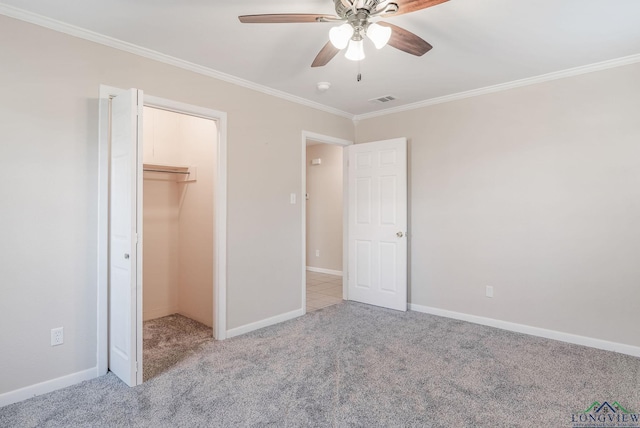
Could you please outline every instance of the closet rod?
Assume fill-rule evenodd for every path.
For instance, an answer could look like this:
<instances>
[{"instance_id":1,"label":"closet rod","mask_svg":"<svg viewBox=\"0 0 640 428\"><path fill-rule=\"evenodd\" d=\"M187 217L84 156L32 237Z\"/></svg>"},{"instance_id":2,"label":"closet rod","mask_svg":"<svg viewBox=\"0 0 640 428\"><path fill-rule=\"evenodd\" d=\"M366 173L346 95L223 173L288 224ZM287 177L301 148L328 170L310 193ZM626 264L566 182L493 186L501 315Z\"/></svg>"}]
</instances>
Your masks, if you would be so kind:
<instances>
[{"instance_id":1,"label":"closet rod","mask_svg":"<svg viewBox=\"0 0 640 428\"><path fill-rule=\"evenodd\" d=\"M183 174L187 175L191 173L187 171L173 171L169 170L151 169L143 169L144 172L157 172L164 173L179 174Z\"/></svg>"}]
</instances>

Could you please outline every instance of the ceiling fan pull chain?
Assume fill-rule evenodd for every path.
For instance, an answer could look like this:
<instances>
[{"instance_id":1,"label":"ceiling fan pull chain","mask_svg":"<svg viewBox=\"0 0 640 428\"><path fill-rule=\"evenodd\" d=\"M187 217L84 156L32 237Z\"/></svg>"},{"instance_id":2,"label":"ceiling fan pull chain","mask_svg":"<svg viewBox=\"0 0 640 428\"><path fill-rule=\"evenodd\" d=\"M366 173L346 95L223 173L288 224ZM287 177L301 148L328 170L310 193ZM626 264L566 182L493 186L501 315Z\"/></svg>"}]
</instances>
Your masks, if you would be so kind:
<instances>
[{"instance_id":1,"label":"ceiling fan pull chain","mask_svg":"<svg viewBox=\"0 0 640 428\"><path fill-rule=\"evenodd\" d=\"M358 61L357 64L357 72L358 70L357 77L357 82L360 82L362 78L361 73L361 61Z\"/></svg>"}]
</instances>

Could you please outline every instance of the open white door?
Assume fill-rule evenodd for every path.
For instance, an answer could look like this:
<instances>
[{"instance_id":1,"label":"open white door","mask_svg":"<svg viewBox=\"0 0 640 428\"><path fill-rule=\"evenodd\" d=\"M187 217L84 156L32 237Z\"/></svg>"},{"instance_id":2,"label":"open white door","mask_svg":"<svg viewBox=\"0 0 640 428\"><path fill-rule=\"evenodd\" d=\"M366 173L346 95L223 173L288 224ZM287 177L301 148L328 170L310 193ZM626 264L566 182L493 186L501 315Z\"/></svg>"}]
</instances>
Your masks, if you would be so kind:
<instances>
[{"instance_id":1,"label":"open white door","mask_svg":"<svg viewBox=\"0 0 640 428\"><path fill-rule=\"evenodd\" d=\"M349 196L349 227L348 236L349 250L348 299L397 310L406 311L407 305L407 161L406 138L393 139L349 146L348 188Z\"/></svg>"},{"instance_id":2,"label":"open white door","mask_svg":"<svg viewBox=\"0 0 640 428\"><path fill-rule=\"evenodd\" d=\"M129 386L134 386L142 382L142 354L141 349L142 319L136 315L141 313L141 299L141 270L137 264L142 258L138 241L141 233L140 226L138 184L141 174L138 161L141 133L142 91L132 89L112 99L111 112L110 222L110 252L109 271L110 275L109 294L109 369Z\"/></svg>"}]
</instances>

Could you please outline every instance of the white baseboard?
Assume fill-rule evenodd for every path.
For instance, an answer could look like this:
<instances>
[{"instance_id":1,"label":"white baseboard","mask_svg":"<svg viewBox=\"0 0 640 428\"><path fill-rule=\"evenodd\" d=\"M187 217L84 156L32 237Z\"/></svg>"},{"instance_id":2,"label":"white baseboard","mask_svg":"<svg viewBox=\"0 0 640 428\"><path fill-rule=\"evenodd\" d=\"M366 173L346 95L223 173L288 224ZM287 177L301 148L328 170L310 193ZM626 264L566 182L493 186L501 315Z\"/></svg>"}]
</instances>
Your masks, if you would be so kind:
<instances>
[{"instance_id":1,"label":"white baseboard","mask_svg":"<svg viewBox=\"0 0 640 428\"><path fill-rule=\"evenodd\" d=\"M148 310L143 311L143 321L146 321L159 318L170 315L175 314L179 312L177 307L162 307L164 308L159 308Z\"/></svg>"},{"instance_id":2,"label":"white baseboard","mask_svg":"<svg viewBox=\"0 0 640 428\"><path fill-rule=\"evenodd\" d=\"M343 272L342 271L327 269L323 268L313 267L307 266L306 269L308 271L320 273L324 273L334 275L342 276Z\"/></svg>"},{"instance_id":3,"label":"white baseboard","mask_svg":"<svg viewBox=\"0 0 640 428\"><path fill-rule=\"evenodd\" d=\"M79 372L74 373L54 379L4 393L0 395L0 407L1 407L54 391L60 389L91 379L95 378L97 373L97 368L93 367Z\"/></svg>"},{"instance_id":4,"label":"white baseboard","mask_svg":"<svg viewBox=\"0 0 640 428\"><path fill-rule=\"evenodd\" d=\"M290 312L285 313L272 317L259 321L235 328L227 330L227 338L238 336L255 330L269 326L296 318L305 314L302 309L298 309Z\"/></svg>"},{"instance_id":5,"label":"white baseboard","mask_svg":"<svg viewBox=\"0 0 640 428\"><path fill-rule=\"evenodd\" d=\"M446 310L427 306L413 304L409 304L409 309L413 311L465 321L511 331L560 341L628 355L640 357L640 347L598 339L552 330L520 324L489 318Z\"/></svg>"}]
</instances>

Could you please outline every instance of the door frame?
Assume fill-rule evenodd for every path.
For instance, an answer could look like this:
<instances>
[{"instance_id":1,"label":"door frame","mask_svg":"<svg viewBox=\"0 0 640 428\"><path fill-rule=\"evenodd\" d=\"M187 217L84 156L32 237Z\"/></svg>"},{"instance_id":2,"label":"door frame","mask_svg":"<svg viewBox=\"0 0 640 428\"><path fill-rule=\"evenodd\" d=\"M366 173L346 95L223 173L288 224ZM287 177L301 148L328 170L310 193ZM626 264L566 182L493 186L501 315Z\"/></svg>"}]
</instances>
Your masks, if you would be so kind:
<instances>
[{"instance_id":1,"label":"door frame","mask_svg":"<svg viewBox=\"0 0 640 428\"><path fill-rule=\"evenodd\" d=\"M302 241L301 248L302 260L301 297L302 295L301 304L303 314L306 314L306 256L307 252L306 245L306 197L306 186L307 164L306 156L307 154L307 141L310 140L326 144L337 145L343 147L343 178L342 182L343 186L343 256L342 277L343 299L348 300L348 244L348 203L349 199L348 190L348 158L347 147L354 144L353 141L302 130L302 156L301 160L302 172L302 186L301 194L302 206L301 215L302 233L301 237Z\"/></svg>"},{"instance_id":2,"label":"door frame","mask_svg":"<svg viewBox=\"0 0 640 428\"><path fill-rule=\"evenodd\" d=\"M147 95L145 93L142 105L217 121L217 131L216 172L214 192L214 283L213 322L215 339L222 340L227 337L226 320L227 269L226 257L227 241L227 113L175 101ZM106 374L108 370L108 307L109 303L108 288L109 217L110 119L109 99L123 93L123 89L100 84L99 107L98 179L98 196L97 277L97 377ZM143 284L138 284L138 293ZM143 316L140 307L138 316ZM136 339L141 343L142 337Z\"/></svg>"}]
</instances>

